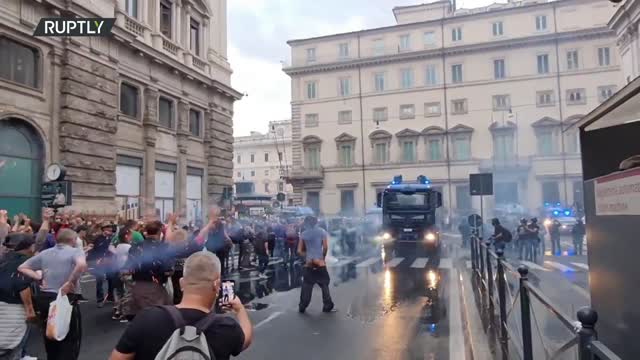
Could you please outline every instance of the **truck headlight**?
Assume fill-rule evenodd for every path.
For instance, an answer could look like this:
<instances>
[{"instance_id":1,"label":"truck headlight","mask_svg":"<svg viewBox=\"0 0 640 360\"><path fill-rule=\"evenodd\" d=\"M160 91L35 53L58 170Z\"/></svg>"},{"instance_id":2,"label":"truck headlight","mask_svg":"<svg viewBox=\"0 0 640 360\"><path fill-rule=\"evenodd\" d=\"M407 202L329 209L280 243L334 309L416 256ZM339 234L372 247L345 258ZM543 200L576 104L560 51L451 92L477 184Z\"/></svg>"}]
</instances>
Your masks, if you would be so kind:
<instances>
[{"instance_id":1,"label":"truck headlight","mask_svg":"<svg viewBox=\"0 0 640 360\"><path fill-rule=\"evenodd\" d=\"M549 219L545 219L544 221L544 225L546 226L550 226L552 223L553 222Z\"/></svg>"},{"instance_id":2,"label":"truck headlight","mask_svg":"<svg viewBox=\"0 0 640 360\"><path fill-rule=\"evenodd\" d=\"M391 238L392 238L390 233L386 232L382 234L382 239L386 241L391 240Z\"/></svg>"},{"instance_id":3,"label":"truck headlight","mask_svg":"<svg viewBox=\"0 0 640 360\"><path fill-rule=\"evenodd\" d=\"M426 234L424 238L426 242L431 243L435 242L436 238L436 235L433 233L430 232Z\"/></svg>"}]
</instances>

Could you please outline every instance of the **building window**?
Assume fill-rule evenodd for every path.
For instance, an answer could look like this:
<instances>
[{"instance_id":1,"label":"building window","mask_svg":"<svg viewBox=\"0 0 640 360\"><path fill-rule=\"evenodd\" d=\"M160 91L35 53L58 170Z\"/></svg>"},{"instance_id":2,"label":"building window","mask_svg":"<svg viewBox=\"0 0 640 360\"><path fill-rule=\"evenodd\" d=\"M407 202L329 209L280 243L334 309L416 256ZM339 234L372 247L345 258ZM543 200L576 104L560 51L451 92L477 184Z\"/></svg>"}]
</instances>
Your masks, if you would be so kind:
<instances>
[{"instance_id":1,"label":"building window","mask_svg":"<svg viewBox=\"0 0 640 360\"><path fill-rule=\"evenodd\" d=\"M172 3L167 0L160 0L160 32L166 37L172 39L172 16L173 18L172 9Z\"/></svg>"},{"instance_id":2,"label":"building window","mask_svg":"<svg viewBox=\"0 0 640 360\"><path fill-rule=\"evenodd\" d=\"M159 101L158 118L160 125L169 128L174 129L174 103L171 99L160 96Z\"/></svg>"},{"instance_id":3,"label":"building window","mask_svg":"<svg viewBox=\"0 0 640 360\"><path fill-rule=\"evenodd\" d=\"M598 60L599 66L609 66L611 65L610 52L610 48L608 47L601 47L603 48L598 48Z\"/></svg>"},{"instance_id":4,"label":"building window","mask_svg":"<svg viewBox=\"0 0 640 360\"><path fill-rule=\"evenodd\" d=\"M39 88L39 80L40 58L39 53L36 49L28 47L7 38L0 37L0 78L34 88Z\"/></svg>"},{"instance_id":5,"label":"building window","mask_svg":"<svg viewBox=\"0 0 640 360\"><path fill-rule=\"evenodd\" d=\"M586 89L582 88L580 89L571 89L567 90L566 101L567 101L567 105L575 105L586 104Z\"/></svg>"},{"instance_id":6,"label":"building window","mask_svg":"<svg viewBox=\"0 0 640 360\"><path fill-rule=\"evenodd\" d=\"M120 112L130 117L134 118L138 118L139 100L139 89L136 87L123 82L122 82L120 86Z\"/></svg>"},{"instance_id":7,"label":"building window","mask_svg":"<svg viewBox=\"0 0 640 360\"><path fill-rule=\"evenodd\" d=\"M282 161L283 159L283 154L282 152L278 152L278 157L279 161Z\"/></svg>"},{"instance_id":8,"label":"building window","mask_svg":"<svg viewBox=\"0 0 640 360\"><path fill-rule=\"evenodd\" d=\"M305 127L309 128L314 127L318 127L319 125L319 118L318 114L306 114L305 117Z\"/></svg>"},{"instance_id":9,"label":"building window","mask_svg":"<svg viewBox=\"0 0 640 360\"><path fill-rule=\"evenodd\" d=\"M385 74L384 72L374 73L374 83L375 91L377 92L381 92L385 90Z\"/></svg>"},{"instance_id":10,"label":"building window","mask_svg":"<svg viewBox=\"0 0 640 360\"><path fill-rule=\"evenodd\" d=\"M155 202L156 214L159 219L166 219L168 214L174 212L174 199L175 189L174 185L175 181L175 172L156 170L155 173Z\"/></svg>"},{"instance_id":11,"label":"building window","mask_svg":"<svg viewBox=\"0 0 640 360\"><path fill-rule=\"evenodd\" d=\"M255 172L253 169L250 173L251 178L252 177L255 177Z\"/></svg>"},{"instance_id":12,"label":"building window","mask_svg":"<svg viewBox=\"0 0 640 360\"><path fill-rule=\"evenodd\" d=\"M425 108L424 113L425 113L425 117L440 116L441 114L441 107L440 102L433 102L431 103L426 103L424 104Z\"/></svg>"},{"instance_id":13,"label":"building window","mask_svg":"<svg viewBox=\"0 0 640 360\"><path fill-rule=\"evenodd\" d=\"M457 100L452 100L452 114L465 114L468 112L467 105L467 99L455 99Z\"/></svg>"},{"instance_id":14,"label":"building window","mask_svg":"<svg viewBox=\"0 0 640 360\"><path fill-rule=\"evenodd\" d=\"M542 183L542 200L544 204L554 204L560 202L559 185L558 181L546 181Z\"/></svg>"},{"instance_id":15,"label":"building window","mask_svg":"<svg viewBox=\"0 0 640 360\"><path fill-rule=\"evenodd\" d=\"M503 79L506 77L505 70L505 60L503 59L497 59L493 61L494 67L494 79Z\"/></svg>"},{"instance_id":16,"label":"building window","mask_svg":"<svg viewBox=\"0 0 640 360\"><path fill-rule=\"evenodd\" d=\"M264 176L267 177L269 176L269 170L267 169L265 170L264 171Z\"/></svg>"},{"instance_id":17,"label":"building window","mask_svg":"<svg viewBox=\"0 0 640 360\"><path fill-rule=\"evenodd\" d=\"M255 154L251 154L250 157L250 163L255 163Z\"/></svg>"},{"instance_id":18,"label":"building window","mask_svg":"<svg viewBox=\"0 0 640 360\"><path fill-rule=\"evenodd\" d=\"M550 90L546 91L540 91L536 92L536 96L537 106L541 107L544 106L549 106L554 104L554 92Z\"/></svg>"},{"instance_id":19,"label":"building window","mask_svg":"<svg viewBox=\"0 0 640 360\"><path fill-rule=\"evenodd\" d=\"M501 182L496 184L495 189L495 204L519 204L518 187L518 182Z\"/></svg>"},{"instance_id":20,"label":"building window","mask_svg":"<svg viewBox=\"0 0 640 360\"><path fill-rule=\"evenodd\" d=\"M377 122L384 121L388 120L388 112L386 107L382 107L380 108L374 108L373 111L373 120Z\"/></svg>"},{"instance_id":21,"label":"building window","mask_svg":"<svg viewBox=\"0 0 640 360\"><path fill-rule=\"evenodd\" d=\"M194 136L199 137L201 136L202 121L201 120L202 113L201 112L196 110L190 109L189 112L189 129L190 133Z\"/></svg>"},{"instance_id":22,"label":"building window","mask_svg":"<svg viewBox=\"0 0 640 360\"><path fill-rule=\"evenodd\" d=\"M502 36L503 34L503 22L499 21L500 22L496 22L492 23L492 30L493 36Z\"/></svg>"},{"instance_id":23,"label":"building window","mask_svg":"<svg viewBox=\"0 0 640 360\"><path fill-rule=\"evenodd\" d=\"M355 209L354 192L353 190L341 190L341 214L346 215L352 215Z\"/></svg>"},{"instance_id":24,"label":"building window","mask_svg":"<svg viewBox=\"0 0 640 360\"><path fill-rule=\"evenodd\" d=\"M542 55L537 55L537 68L538 74L545 74L549 73L549 59L548 54L540 54Z\"/></svg>"},{"instance_id":25,"label":"building window","mask_svg":"<svg viewBox=\"0 0 640 360\"><path fill-rule=\"evenodd\" d=\"M269 153L264 153L264 162L267 163L269 162Z\"/></svg>"},{"instance_id":26,"label":"building window","mask_svg":"<svg viewBox=\"0 0 640 360\"><path fill-rule=\"evenodd\" d=\"M470 189L468 185L456 185L455 189L456 191L456 205L457 209L470 210L472 206L471 196L470 193Z\"/></svg>"},{"instance_id":27,"label":"building window","mask_svg":"<svg viewBox=\"0 0 640 360\"><path fill-rule=\"evenodd\" d=\"M406 141L402 141L402 161L405 162L415 162L416 158L416 156L415 141L411 140L404 140Z\"/></svg>"},{"instance_id":28,"label":"building window","mask_svg":"<svg viewBox=\"0 0 640 360\"><path fill-rule=\"evenodd\" d=\"M190 48L191 52L199 56L201 55L200 44L200 24L195 19L191 18L190 27Z\"/></svg>"},{"instance_id":29,"label":"building window","mask_svg":"<svg viewBox=\"0 0 640 360\"><path fill-rule=\"evenodd\" d=\"M616 92L617 88L615 85L611 85L607 86L601 86L597 88L598 94L598 98L600 102L604 102L605 101L609 98Z\"/></svg>"},{"instance_id":30,"label":"building window","mask_svg":"<svg viewBox=\"0 0 640 360\"><path fill-rule=\"evenodd\" d=\"M351 144L341 144L339 150L339 164L340 166L349 167L353 165L353 148Z\"/></svg>"},{"instance_id":31,"label":"building window","mask_svg":"<svg viewBox=\"0 0 640 360\"><path fill-rule=\"evenodd\" d=\"M513 132L509 131L501 131L497 133L494 133L493 137L494 145L494 159L499 160L507 160L513 158L514 150L514 136Z\"/></svg>"},{"instance_id":32,"label":"building window","mask_svg":"<svg viewBox=\"0 0 640 360\"><path fill-rule=\"evenodd\" d=\"M453 136L453 158L456 160L470 160L470 136L466 135Z\"/></svg>"},{"instance_id":33,"label":"building window","mask_svg":"<svg viewBox=\"0 0 640 360\"><path fill-rule=\"evenodd\" d=\"M452 65L451 69L452 75L452 82L455 83L460 83L463 81L462 66L461 64L454 64L456 65Z\"/></svg>"},{"instance_id":34,"label":"building window","mask_svg":"<svg viewBox=\"0 0 640 360\"><path fill-rule=\"evenodd\" d=\"M125 6L127 14L131 17L136 18L138 17L138 1L136 0L126 0L125 2Z\"/></svg>"},{"instance_id":35,"label":"building window","mask_svg":"<svg viewBox=\"0 0 640 360\"><path fill-rule=\"evenodd\" d=\"M352 112L351 110L347 110L345 111L339 111L338 114L338 123L341 124L351 124L352 122Z\"/></svg>"},{"instance_id":36,"label":"building window","mask_svg":"<svg viewBox=\"0 0 640 360\"><path fill-rule=\"evenodd\" d=\"M510 107L510 96L508 95L494 95L493 98L493 109L496 110L508 110Z\"/></svg>"},{"instance_id":37,"label":"building window","mask_svg":"<svg viewBox=\"0 0 640 360\"><path fill-rule=\"evenodd\" d=\"M535 17L536 25L536 30L539 31L543 31L547 29L547 19L546 15L539 15Z\"/></svg>"},{"instance_id":38,"label":"building window","mask_svg":"<svg viewBox=\"0 0 640 360\"><path fill-rule=\"evenodd\" d=\"M186 197L187 199L187 213L186 215L187 221L195 223L203 220L202 212L203 208L202 197L202 176L198 175L187 175ZM188 167L188 171L190 170Z\"/></svg>"},{"instance_id":39,"label":"building window","mask_svg":"<svg viewBox=\"0 0 640 360\"><path fill-rule=\"evenodd\" d=\"M538 154L542 156L547 156L555 154L554 138L552 129L541 129L536 134L537 138L537 142Z\"/></svg>"},{"instance_id":40,"label":"building window","mask_svg":"<svg viewBox=\"0 0 640 360\"><path fill-rule=\"evenodd\" d=\"M311 63L316 61L316 49L314 48L307 48L306 51L306 57L307 63Z\"/></svg>"},{"instance_id":41,"label":"building window","mask_svg":"<svg viewBox=\"0 0 640 360\"><path fill-rule=\"evenodd\" d=\"M345 59L349 58L349 44L347 43L342 43L338 45L339 49L339 55L338 55L340 59Z\"/></svg>"},{"instance_id":42,"label":"building window","mask_svg":"<svg viewBox=\"0 0 640 360\"><path fill-rule=\"evenodd\" d=\"M338 92L339 96L349 96L350 94L350 78L346 77L348 78L341 78L339 79L338 88Z\"/></svg>"},{"instance_id":43,"label":"building window","mask_svg":"<svg viewBox=\"0 0 640 360\"><path fill-rule=\"evenodd\" d=\"M415 118L415 106L412 104L402 104L404 105L400 105L399 112L400 110L400 119L411 119Z\"/></svg>"},{"instance_id":44,"label":"building window","mask_svg":"<svg viewBox=\"0 0 640 360\"><path fill-rule=\"evenodd\" d=\"M307 147L305 150L305 168L308 170L319 170L320 166L320 150L318 147L312 146L311 147Z\"/></svg>"},{"instance_id":45,"label":"building window","mask_svg":"<svg viewBox=\"0 0 640 360\"><path fill-rule=\"evenodd\" d=\"M384 39L375 39L373 49L375 57L376 56L380 56L384 55L385 51Z\"/></svg>"},{"instance_id":46,"label":"building window","mask_svg":"<svg viewBox=\"0 0 640 360\"><path fill-rule=\"evenodd\" d=\"M576 50L569 50L571 51L567 51L567 69L570 70L574 70L579 68L579 64L578 51Z\"/></svg>"},{"instance_id":47,"label":"building window","mask_svg":"<svg viewBox=\"0 0 640 360\"><path fill-rule=\"evenodd\" d=\"M459 27L457 27L452 29L452 41L454 42L461 41L462 39L462 29Z\"/></svg>"},{"instance_id":48,"label":"building window","mask_svg":"<svg viewBox=\"0 0 640 360\"><path fill-rule=\"evenodd\" d=\"M241 155L237 155L237 164L241 164Z\"/></svg>"},{"instance_id":49,"label":"building window","mask_svg":"<svg viewBox=\"0 0 640 360\"><path fill-rule=\"evenodd\" d=\"M387 144L386 142L382 142L380 143L376 143L374 146L374 156L375 156L374 160L376 164L384 164L388 162L388 149Z\"/></svg>"},{"instance_id":50,"label":"building window","mask_svg":"<svg viewBox=\"0 0 640 360\"><path fill-rule=\"evenodd\" d=\"M413 70L411 69L402 69L401 72L401 88L404 89L408 89L413 87L413 81L414 79L413 74Z\"/></svg>"},{"instance_id":51,"label":"building window","mask_svg":"<svg viewBox=\"0 0 640 360\"><path fill-rule=\"evenodd\" d=\"M306 83L306 95L307 99L316 99L318 96L318 92L317 90L318 86L318 82L316 81L310 81Z\"/></svg>"},{"instance_id":52,"label":"building window","mask_svg":"<svg viewBox=\"0 0 640 360\"><path fill-rule=\"evenodd\" d=\"M269 185L271 184L267 183L264 183L264 189L265 193L269 194L270 192Z\"/></svg>"},{"instance_id":53,"label":"building window","mask_svg":"<svg viewBox=\"0 0 640 360\"><path fill-rule=\"evenodd\" d=\"M427 47L435 46L436 45L436 41L435 34L433 31L427 31L429 32L424 32L423 41L424 39L424 45Z\"/></svg>"},{"instance_id":54,"label":"building window","mask_svg":"<svg viewBox=\"0 0 640 360\"><path fill-rule=\"evenodd\" d=\"M137 166L125 165L116 164L116 199L119 203L119 214L122 219L139 219L139 206L141 178L141 167Z\"/></svg>"},{"instance_id":55,"label":"building window","mask_svg":"<svg viewBox=\"0 0 640 360\"><path fill-rule=\"evenodd\" d=\"M408 34L403 34L405 35L401 35L399 39L399 51L409 51L410 49L410 35Z\"/></svg>"},{"instance_id":56,"label":"building window","mask_svg":"<svg viewBox=\"0 0 640 360\"><path fill-rule=\"evenodd\" d=\"M575 154L580 153L580 137L579 130L572 129L572 130L566 132L565 137L566 135L566 139L565 143L567 144L566 150L570 153Z\"/></svg>"},{"instance_id":57,"label":"building window","mask_svg":"<svg viewBox=\"0 0 640 360\"><path fill-rule=\"evenodd\" d=\"M442 143L441 139L442 138L430 136L432 137L428 137L427 141L428 151L428 156L427 158L431 161L439 161L443 160L442 151Z\"/></svg>"},{"instance_id":58,"label":"building window","mask_svg":"<svg viewBox=\"0 0 640 360\"><path fill-rule=\"evenodd\" d=\"M241 178L241 172L237 172L237 178Z\"/></svg>"},{"instance_id":59,"label":"building window","mask_svg":"<svg viewBox=\"0 0 640 360\"><path fill-rule=\"evenodd\" d=\"M437 85L438 82L437 77L437 69L435 64L428 64L426 68L426 85L429 86Z\"/></svg>"}]
</instances>

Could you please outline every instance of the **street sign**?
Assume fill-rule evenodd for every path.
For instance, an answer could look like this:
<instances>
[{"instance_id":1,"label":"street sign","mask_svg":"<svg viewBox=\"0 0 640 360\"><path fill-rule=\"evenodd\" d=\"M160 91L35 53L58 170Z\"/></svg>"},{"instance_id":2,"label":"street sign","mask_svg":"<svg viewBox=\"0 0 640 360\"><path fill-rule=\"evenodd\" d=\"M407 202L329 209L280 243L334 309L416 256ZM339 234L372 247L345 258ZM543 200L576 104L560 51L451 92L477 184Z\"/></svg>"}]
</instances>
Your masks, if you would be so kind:
<instances>
[{"instance_id":1,"label":"street sign","mask_svg":"<svg viewBox=\"0 0 640 360\"><path fill-rule=\"evenodd\" d=\"M482 218L480 215L476 214L473 214L468 217L468 221L469 225L473 228L478 228L482 226Z\"/></svg>"},{"instance_id":2,"label":"street sign","mask_svg":"<svg viewBox=\"0 0 640 360\"><path fill-rule=\"evenodd\" d=\"M286 195L284 193L280 192L279 192L276 197L276 199L280 202L281 202L285 201Z\"/></svg>"},{"instance_id":3,"label":"street sign","mask_svg":"<svg viewBox=\"0 0 640 360\"><path fill-rule=\"evenodd\" d=\"M481 173L477 174L469 174L470 186L470 195L474 196L493 195L493 178L492 173Z\"/></svg>"},{"instance_id":4,"label":"street sign","mask_svg":"<svg viewBox=\"0 0 640 360\"><path fill-rule=\"evenodd\" d=\"M41 199L42 207L49 208L59 208L72 205L72 181L50 181L42 184L41 191Z\"/></svg>"}]
</instances>

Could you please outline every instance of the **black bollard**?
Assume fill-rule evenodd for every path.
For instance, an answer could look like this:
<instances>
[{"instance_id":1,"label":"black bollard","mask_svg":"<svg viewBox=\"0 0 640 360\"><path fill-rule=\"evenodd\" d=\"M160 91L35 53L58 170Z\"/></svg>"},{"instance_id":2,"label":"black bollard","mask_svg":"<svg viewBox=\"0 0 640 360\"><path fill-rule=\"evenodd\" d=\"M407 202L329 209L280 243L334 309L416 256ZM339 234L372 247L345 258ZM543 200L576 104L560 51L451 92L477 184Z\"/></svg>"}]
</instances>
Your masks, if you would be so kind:
<instances>
[{"instance_id":1,"label":"black bollard","mask_svg":"<svg viewBox=\"0 0 640 360\"><path fill-rule=\"evenodd\" d=\"M497 262L497 275L498 279L497 284L498 291L499 307L501 327L500 327L502 347L503 359L508 359L508 334L506 326L507 322L506 297L506 283L504 267L503 262L505 261L504 256L504 252L502 249L498 249L497 252L498 257Z\"/></svg>"},{"instance_id":2,"label":"black bollard","mask_svg":"<svg viewBox=\"0 0 640 360\"><path fill-rule=\"evenodd\" d=\"M593 354L589 348L590 342L597 339L597 334L595 330L595 325L599 316L596 311L588 307L582 307L577 313L577 317L581 324L581 328L578 330L579 344L579 360L590 360L594 359Z\"/></svg>"},{"instance_id":3,"label":"black bollard","mask_svg":"<svg viewBox=\"0 0 640 360\"><path fill-rule=\"evenodd\" d=\"M525 284L528 282L528 267L522 265L517 269L521 277L519 282L520 288L521 317L522 329L523 351L523 360L533 360L532 338L532 334L530 310L530 302L529 291Z\"/></svg>"}]
</instances>

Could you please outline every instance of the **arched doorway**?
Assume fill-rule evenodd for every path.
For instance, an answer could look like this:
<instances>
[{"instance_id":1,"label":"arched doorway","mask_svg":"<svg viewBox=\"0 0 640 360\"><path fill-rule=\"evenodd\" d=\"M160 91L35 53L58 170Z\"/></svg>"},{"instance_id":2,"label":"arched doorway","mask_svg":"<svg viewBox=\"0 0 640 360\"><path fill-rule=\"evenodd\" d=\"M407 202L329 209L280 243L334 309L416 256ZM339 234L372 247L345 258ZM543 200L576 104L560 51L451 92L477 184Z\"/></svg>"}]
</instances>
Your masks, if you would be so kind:
<instances>
[{"instance_id":1,"label":"arched doorway","mask_svg":"<svg viewBox=\"0 0 640 360\"><path fill-rule=\"evenodd\" d=\"M42 183L44 148L41 138L33 127L23 120L12 118L0 120L0 185L0 209L6 209L10 216L22 212L36 219L40 216L40 188Z\"/></svg>"}]
</instances>

